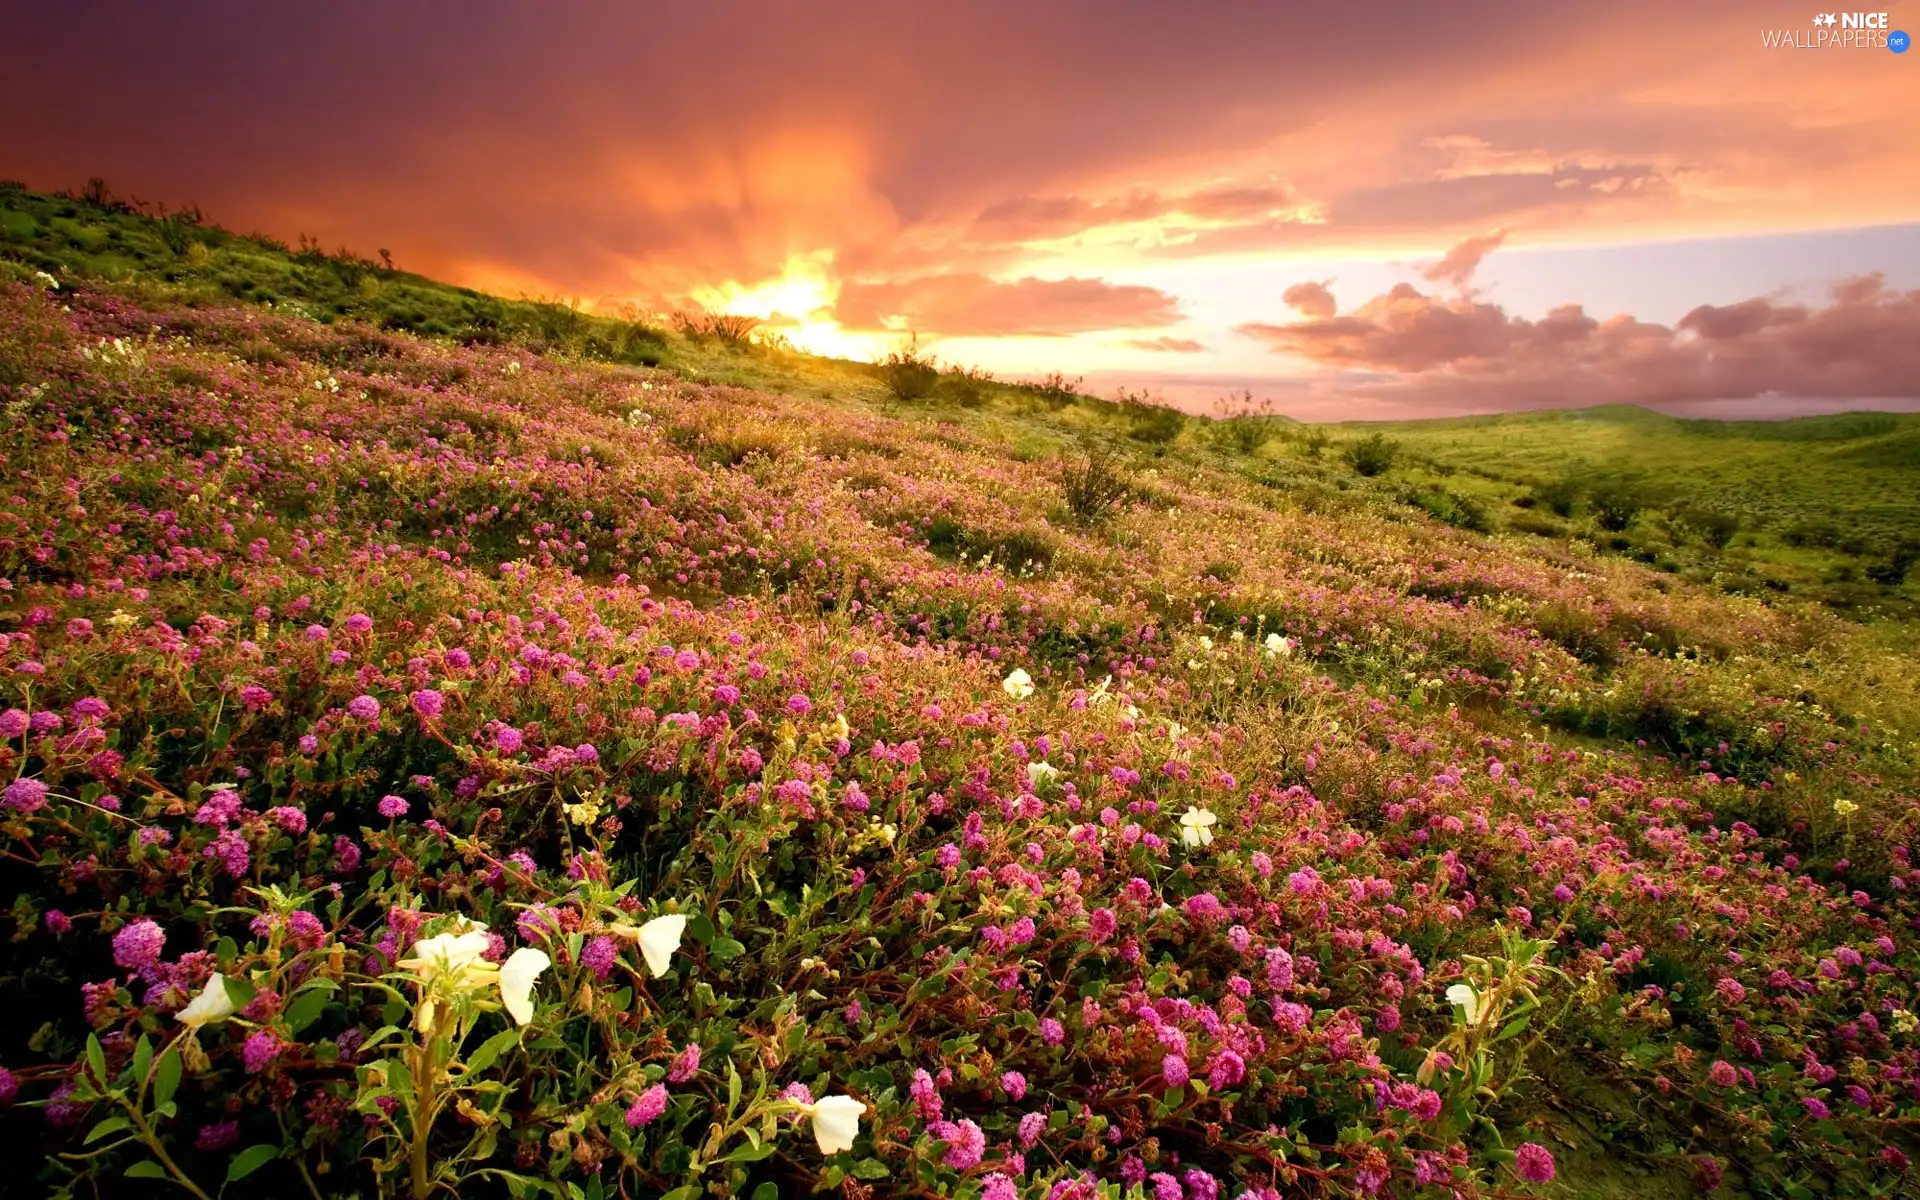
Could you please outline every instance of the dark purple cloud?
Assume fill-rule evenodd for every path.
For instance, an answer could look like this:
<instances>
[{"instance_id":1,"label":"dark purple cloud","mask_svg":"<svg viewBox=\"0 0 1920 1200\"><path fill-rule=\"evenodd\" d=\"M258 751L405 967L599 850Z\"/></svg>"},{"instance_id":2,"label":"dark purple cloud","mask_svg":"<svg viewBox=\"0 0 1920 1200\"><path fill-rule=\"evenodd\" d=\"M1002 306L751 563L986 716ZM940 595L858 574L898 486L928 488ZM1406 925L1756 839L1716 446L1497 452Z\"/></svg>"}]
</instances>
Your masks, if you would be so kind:
<instances>
[{"instance_id":1,"label":"dark purple cloud","mask_svg":"<svg viewBox=\"0 0 1920 1200\"><path fill-rule=\"evenodd\" d=\"M1844 281L1824 306L1807 306L1757 298L1726 306L1699 305L1670 327L1622 316L1598 320L1576 305L1562 306L1536 321L1514 316L1497 305L1468 298L1442 299L1403 283L1345 315L1278 324L1246 323L1238 331L1280 352L1343 371L1369 373L1373 396L1450 408L1466 403L1486 408L1613 403L1678 403L1786 396L1814 399L1920 398L1920 291L1889 291L1878 274Z\"/></svg>"}]
</instances>

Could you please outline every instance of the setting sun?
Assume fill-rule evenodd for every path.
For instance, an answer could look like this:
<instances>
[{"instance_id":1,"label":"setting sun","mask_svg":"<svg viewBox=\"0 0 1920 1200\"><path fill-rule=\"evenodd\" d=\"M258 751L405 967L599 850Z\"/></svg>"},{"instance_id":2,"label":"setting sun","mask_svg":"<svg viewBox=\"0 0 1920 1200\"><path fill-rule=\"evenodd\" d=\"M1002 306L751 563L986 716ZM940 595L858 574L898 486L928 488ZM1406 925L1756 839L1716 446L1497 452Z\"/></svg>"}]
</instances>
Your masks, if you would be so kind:
<instances>
[{"instance_id":1,"label":"setting sun","mask_svg":"<svg viewBox=\"0 0 1920 1200\"><path fill-rule=\"evenodd\" d=\"M753 317L761 321L764 327L785 337L797 350L836 358L865 359L873 357L882 339L844 329L832 314L840 289L831 272L833 256L831 250L789 256L780 275L749 286L730 279L717 286L695 288L690 298L709 311Z\"/></svg>"}]
</instances>

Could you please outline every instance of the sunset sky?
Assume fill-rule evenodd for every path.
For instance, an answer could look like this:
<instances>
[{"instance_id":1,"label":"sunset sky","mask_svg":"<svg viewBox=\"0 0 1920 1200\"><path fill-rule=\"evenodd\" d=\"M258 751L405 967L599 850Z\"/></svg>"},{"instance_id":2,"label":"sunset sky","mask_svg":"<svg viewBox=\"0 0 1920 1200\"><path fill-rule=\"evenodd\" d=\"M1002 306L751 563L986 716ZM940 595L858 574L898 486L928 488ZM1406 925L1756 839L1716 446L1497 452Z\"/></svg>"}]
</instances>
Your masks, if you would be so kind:
<instances>
[{"instance_id":1,"label":"sunset sky","mask_svg":"<svg viewBox=\"0 0 1920 1200\"><path fill-rule=\"evenodd\" d=\"M0 176L60 189L100 175L122 195L200 207L224 226L376 251L425 274L503 292L721 307L769 318L804 348L864 359L915 327L943 359L1020 377L1058 369L1098 387L1146 386L1193 409L1243 385L1303 418L1396 417L1627 401L1704 415L1920 405L1920 50L1765 48L1764 30L1810 36L1815 6L1771 0L1585 3L910 3L627 5L596 3L70 3L11 6L0 27ZM1893 9L1891 28L1920 30L1920 9Z\"/></svg>"}]
</instances>

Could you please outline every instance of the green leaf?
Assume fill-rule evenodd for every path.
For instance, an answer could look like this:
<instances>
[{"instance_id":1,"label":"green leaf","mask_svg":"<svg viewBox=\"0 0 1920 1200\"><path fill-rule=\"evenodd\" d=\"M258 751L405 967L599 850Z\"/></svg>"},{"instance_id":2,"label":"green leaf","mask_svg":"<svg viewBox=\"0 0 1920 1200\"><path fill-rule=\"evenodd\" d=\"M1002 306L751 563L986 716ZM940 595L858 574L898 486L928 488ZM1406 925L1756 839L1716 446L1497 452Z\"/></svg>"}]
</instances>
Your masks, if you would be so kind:
<instances>
[{"instance_id":1,"label":"green leaf","mask_svg":"<svg viewBox=\"0 0 1920 1200\"><path fill-rule=\"evenodd\" d=\"M224 987L230 1001L236 1010L244 1008L251 1003L257 994L257 990L253 984L245 980L232 976L223 976Z\"/></svg>"},{"instance_id":2,"label":"green leaf","mask_svg":"<svg viewBox=\"0 0 1920 1200\"><path fill-rule=\"evenodd\" d=\"M709 952L715 960L722 962L730 961L737 958L745 952L745 946L737 940L727 937L715 937L709 947Z\"/></svg>"},{"instance_id":3,"label":"green leaf","mask_svg":"<svg viewBox=\"0 0 1920 1200\"><path fill-rule=\"evenodd\" d=\"M237 1154L230 1164L227 1172L226 1181L231 1183L244 1178L279 1156L282 1150L278 1145L262 1143L251 1146Z\"/></svg>"},{"instance_id":4,"label":"green leaf","mask_svg":"<svg viewBox=\"0 0 1920 1200\"><path fill-rule=\"evenodd\" d=\"M771 1181L762 1183L755 1188L750 1200L779 1200L778 1186Z\"/></svg>"},{"instance_id":5,"label":"green leaf","mask_svg":"<svg viewBox=\"0 0 1920 1200\"><path fill-rule=\"evenodd\" d=\"M135 1164L125 1172L126 1177L140 1179L166 1179L167 1175L165 1171L157 1161L147 1160Z\"/></svg>"},{"instance_id":6,"label":"green leaf","mask_svg":"<svg viewBox=\"0 0 1920 1200\"><path fill-rule=\"evenodd\" d=\"M485 1072L504 1053L518 1044L521 1031L516 1027L501 1032L488 1039L466 1061L466 1074L470 1076Z\"/></svg>"},{"instance_id":7,"label":"green leaf","mask_svg":"<svg viewBox=\"0 0 1920 1200\"><path fill-rule=\"evenodd\" d=\"M687 1185L669 1191L662 1196L660 1200L694 1200L700 1193L698 1188L693 1185Z\"/></svg>"},{"instance_id":8,"label":"green leaf","mask_svg":"<svg viewBox=\"0 0 1920 1200\"><path fill-rule=\"evenodd\" d=\"M85 1048L85 1055L93 1081L98 1087L105 1088L110 1081L107 1072L103 1049L97 1037L89 1033Z\"/></svg>"},{"instance_id":9,"label":"green leaf","mask_svg":"<svg viewBox=\"0 0 1920 1200\"><path fill-rule=\"evenodd\" d=\"M137 1042L132 1062L132 1078L136 1089L144 1086L147 1082L152 1061L153 1047L151 1039L144 1033Z\"/></svg>"},{"instance_id":10,"label":"green leaf","mask_svg":"<svg viewBox=\"0 0 1920 1200\"><path fill-rule=\"evenodd\" d=\"M1527 1028L1530 1023L1532 1014L1529 1012L1509 1021L1496 1035L1491 1042L1497 1043L1515 1036Z\"/></svg>"},{"instance_id":11,"label":"green leaf","mask_svg":"<svg viewBox=\"0 0 1920 1200\"><path fill-rule=\"evenodd\" d=\"M326 991L315 989L297 996L285 1011L284 1018L290 1032L297 1035L317 1020L324 1011L330 997Z\"/></svg>"},{"instance_id":12,"label":"green leaf","mask_svg":"<svg viewBox=\"0 0 1920 1200\"><path fill-rule=\"evenodd\" d=\"M729 1115L738 1108L742 1089L742 1080L731 1060L729 1060L728 1068L728 1109Z\"/></svg>"},{"instance_id":13,"label":"green leaf","mask_svg":"<svg viewBox=\"0 0 1920 1200\"><path fill-rule=\"evenodd\" d=\"M856 1162L852 1168L852 1174L856 1177L863 1180L875 1180L887 1178L890 1172L886 1164L875 1158L867 1158Z\"/></svg>"},{"instance_id":14,"label":"green leaf","mask_svg":"<svg viewBox=\"0 0 1920 1200\"><path fill-rule=\"evenodd\" d=\"M734 1163L749 1163L761 1161L774 1153L776 1146L771 1142L757 1146L744 1146L719 1161Z\"/></svg>"},{"instance_id":15,"label":"green leaf","mask_svg":"<svg viewBox=\"0 0 1920 1200\"><path fill-rule=\"evenodd\" d=\"M114 1133L131 1127L131 1121L125 1117L110 1117L99 1122L85 1136L82 1144L90 1144Z\"/></svg>"},{"instance_id":16,"label":"green leaf","mask_svg":"<svg viewBox=\"0 0 1920 1200\"><path fill-rule=\"evenodd\" d=\"M686 930L687 936L697 943L705 945L711 942L715 935L714 927L709 919L703 914L697 914L690 917Z\"/></svg>"}]
</instances>

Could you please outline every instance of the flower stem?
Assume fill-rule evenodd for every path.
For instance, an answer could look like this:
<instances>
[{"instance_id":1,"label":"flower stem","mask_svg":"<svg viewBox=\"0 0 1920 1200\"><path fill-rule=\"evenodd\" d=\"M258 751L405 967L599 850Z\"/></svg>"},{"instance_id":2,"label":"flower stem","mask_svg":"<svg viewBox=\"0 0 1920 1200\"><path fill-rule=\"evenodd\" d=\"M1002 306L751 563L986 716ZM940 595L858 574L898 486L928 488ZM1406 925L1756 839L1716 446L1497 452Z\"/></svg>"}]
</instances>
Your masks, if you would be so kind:
<instances>
[{"instance_id":1,"label":"flower stem","mask_svg":"<svg viewBox=\"0 0 1920 1200\"><path fill-rule=\"evenodd\" d=\"M137 1106L123 1102L128 1111L138 1136L173 1180L200 1200L210 1200L207 1194L182 1171L168 1154L159 1138L155 1135Z\"/></svg>"}]
</instances>

